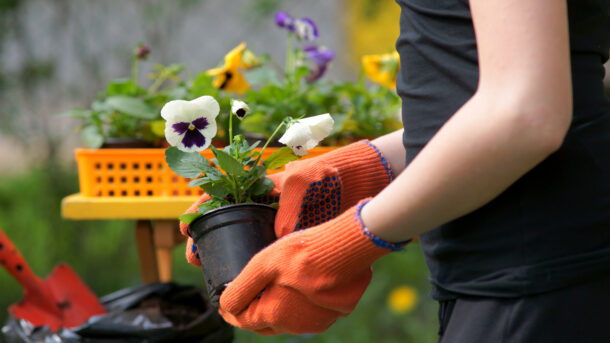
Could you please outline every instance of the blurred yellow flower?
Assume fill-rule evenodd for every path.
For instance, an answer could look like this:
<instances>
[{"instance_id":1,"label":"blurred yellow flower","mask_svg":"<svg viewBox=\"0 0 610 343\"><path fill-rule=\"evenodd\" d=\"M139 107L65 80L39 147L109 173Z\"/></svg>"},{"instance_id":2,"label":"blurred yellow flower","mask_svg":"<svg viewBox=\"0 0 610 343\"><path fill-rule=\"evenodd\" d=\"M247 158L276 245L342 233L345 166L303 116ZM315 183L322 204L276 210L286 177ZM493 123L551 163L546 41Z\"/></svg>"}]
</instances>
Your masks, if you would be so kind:
<instances>
[{"instance_id":1,"label":"blurred yellow flower","mask_svg":"<svg viewBox=\"0 0 610 343\"><path fill-rule=\"evenodd\" d=\"M217 88L242 94L250 87L244 76L239 70L242 63L242 55L246 47L246 43L243 42L230 51L224 58L224 65L221 67L211 69L207 71L207 74L216 78L213 81L213 86Z\"/></svg>"},{"instance_id":2,"label":"blurred yellow flower","mask_svg":"<svg viewBox=\"0 0 610 343\"><path fill-rule=\"evenodd\" d=\"M366 55L362 57L362 62L364 73L374 82L391 89L396 89L396 77L400 67L400 58L397 51L393 51L392 53L377 55Z\"/></svg>"},{"instance_id":3,"label":"blurred yellow flower","mask_svg":"<svg viewBox=\"0 0 610 343\"><path fill-rule=\"evenodd\" d=\"M417 304L418 298L417 292L414 288L409 286L404 285L395 288L388 296L387 301L388 306L393 313L398 314L404 314L409 312L413 310Z\"/></svg>"}]
</instances>

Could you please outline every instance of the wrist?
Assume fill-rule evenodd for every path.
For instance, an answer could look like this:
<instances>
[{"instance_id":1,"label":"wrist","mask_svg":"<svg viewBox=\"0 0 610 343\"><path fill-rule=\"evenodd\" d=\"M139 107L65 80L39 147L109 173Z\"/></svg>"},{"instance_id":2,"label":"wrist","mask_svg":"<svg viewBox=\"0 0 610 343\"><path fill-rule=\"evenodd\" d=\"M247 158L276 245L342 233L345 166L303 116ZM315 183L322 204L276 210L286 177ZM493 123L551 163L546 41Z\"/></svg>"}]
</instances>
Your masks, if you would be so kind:
<instances>
[{"instance_id":1,"label":"wrist","mask_svg":"<svg viewBox=\"0 0 610 343\"><path fill-rule=\"evenodd\" d=\"M378 224L380 220L376 220L379 216L379 211L375 211L374 204L370 203L371 198L359 204L360 207L358 212L359 218L366 233L370 235L374 241L381 245L388 245L388 249L395 250L399 250L412 240L412 238L405 239L404 235L398 230L387 232L389 230L382 230ZM387 219L388 215L383 213L383 218Z\"/></svg>"},{"instance_id":2,"label":"wrist","mask_svg":"<svg viewBox=\"0 0 610 343\"><path fill-rule=\"evenodd\" d=\"M302 238L299 242L310 250L311 262L324 268L335 271L342 270L351 270L356 271L363 268L367 268L376 260L385 255L402 249L409 241L395 243L384 241L367 230L360 217L360 211L369 198L360 202L331 221L308 230L299 231L294 234L300 234Z\"/></svg>"}]
</instances>

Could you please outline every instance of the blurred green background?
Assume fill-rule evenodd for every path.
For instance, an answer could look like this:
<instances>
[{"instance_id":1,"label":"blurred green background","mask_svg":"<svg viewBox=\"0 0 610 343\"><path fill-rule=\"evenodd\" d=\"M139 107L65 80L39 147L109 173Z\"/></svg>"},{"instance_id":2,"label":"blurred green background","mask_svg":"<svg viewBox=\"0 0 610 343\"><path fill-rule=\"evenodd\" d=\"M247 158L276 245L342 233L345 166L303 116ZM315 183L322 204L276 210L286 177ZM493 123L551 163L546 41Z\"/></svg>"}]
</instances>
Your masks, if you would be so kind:
<instances>
[{"instance_id":1,"label":"blurred green background","mask_svg":"<svg viewBox=\"0 0 610 343\"><path fill-rule=\"evenodd\" d=\"M183 63L192 71L214 67L227 51L243 40L256 52L270 54L279 60L283 59L285 34L274 27L273 13L281 9L297 17L308 16L318 22L322 43L337 52L327 77L338 80L357 79L359 58L362 54L383 53L392 49L397 33L397 7L393 0L313 0L305 2L296 0L238 0L230 2L198 0L162 1L110 0L102 2L71 0L0 0L0 157L0 226L19 248L37 275L44 277L60 262L67 262L98 296L140 284L140 276L134 240L133 221L67 221L60 217L60 204L63 197L78 192L78 179L72 150L80 145L74 119L55 115L70 108L87 106L109 80L129 75L131 51L140 41L151 46L151 60L162 64ZM373 281L355 311L339 321L323 335L262 337L238 329L235 342L435 342L437 326L436 305L428 296L427 272L419 246L413 243L405 252L391 255L375 263ZM23 298L21 287L4 271L0 271L0 325L7 320L7 307ZM182 284L203 285L202 272L183 261L184 246L174 249L174 280Z\"/></svg>"}]
</instances>

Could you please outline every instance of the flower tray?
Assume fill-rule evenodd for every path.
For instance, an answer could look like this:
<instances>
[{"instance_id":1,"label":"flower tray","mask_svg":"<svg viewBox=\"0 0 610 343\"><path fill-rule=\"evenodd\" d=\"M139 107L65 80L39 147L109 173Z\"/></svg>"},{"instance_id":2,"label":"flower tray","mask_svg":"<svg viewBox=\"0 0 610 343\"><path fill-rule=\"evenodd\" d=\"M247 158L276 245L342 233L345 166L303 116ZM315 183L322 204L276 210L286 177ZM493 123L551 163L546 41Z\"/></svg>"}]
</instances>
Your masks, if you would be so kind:
<instances>
[{"instance_id":1,"label":"flower tray","mask_svg":"<svg viewBox=\"0 0 610 343\"><path fill-rule=\"evenodd\" d=\"M201 194L203 190L187 186L190 180L177 175L168 167L165 161L165 149L160 149L75 149L75 155L78 168L80 192L82 196L93 197L134 197L177 196L196 196ZM335 149L335 147L316 147L308 152L303 158L311 158ZM279 148L267 147L263 155L263 159ZM209 160L214 158L212 151L207 149L201 153ZM275 170L268 173L278 172L282 170ZM260 147L254 150L260 151Z\"/></svg>"}]
</instances>

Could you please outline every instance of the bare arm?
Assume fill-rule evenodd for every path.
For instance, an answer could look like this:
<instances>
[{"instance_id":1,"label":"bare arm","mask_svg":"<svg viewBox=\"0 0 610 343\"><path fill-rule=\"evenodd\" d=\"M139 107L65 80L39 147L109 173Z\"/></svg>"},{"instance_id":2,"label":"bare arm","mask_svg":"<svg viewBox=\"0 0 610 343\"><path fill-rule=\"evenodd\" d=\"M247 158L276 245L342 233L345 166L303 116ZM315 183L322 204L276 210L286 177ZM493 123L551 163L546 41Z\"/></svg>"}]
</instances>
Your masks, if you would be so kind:
<instances>
[{"instance_id":1,"label":"bare arm","mask_svg":"<svg viewBox=\"0 0 610 343\"><path fill-rule=\"evenodd\" d=\"M395 178L401 173L404 168L406 155L402 139L404 130L403 129L390 133L375 139L371 142L379 149L381 150L385 158L389 163L391 167L393 176Z\"/></svg>"},{"instance_id":2,"label":"bare arm","mask_svg":"<svg viewBox=\"0 0 610 343\"><path fill-rule=\"evenodd\" d=\"M496 197L518 179L560 147L571 121L572 100L566 1L560 0L520 1L516 0L470 0L478 48L480 76L477 92L437 133L409 166L387 187L362 209L362 219L371 232L388 241L401 241L415 236L477 209ZM387 150L382 140L379 148L388 156L396 156L396 150Z\"/></svg>"}]
</instances>

